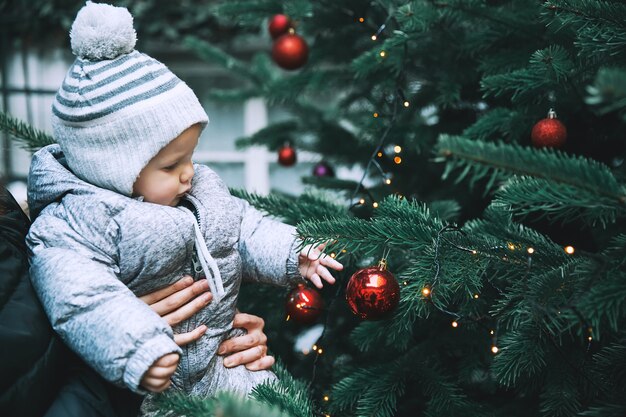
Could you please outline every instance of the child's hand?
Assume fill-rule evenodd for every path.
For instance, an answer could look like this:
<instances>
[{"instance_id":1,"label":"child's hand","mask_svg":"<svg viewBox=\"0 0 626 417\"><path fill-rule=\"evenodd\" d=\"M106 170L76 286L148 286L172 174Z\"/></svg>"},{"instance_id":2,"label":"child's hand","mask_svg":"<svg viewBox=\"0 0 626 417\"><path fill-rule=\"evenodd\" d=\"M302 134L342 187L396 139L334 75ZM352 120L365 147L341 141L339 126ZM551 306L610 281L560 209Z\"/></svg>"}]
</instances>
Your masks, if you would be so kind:
<instances>
[{"instance_id":1,"label":"child's hand","mask_svg":"<svg viewBox=\"0 0 626 417\"><path fill-rule=\"evenodd\" d=\"M310 281L318 288L323 288L322 278L330 284L335 284L335 279L326 267L339 271L343 269L343 265L334 259L322 252L326 244L321 244L318 246L308 245L299 253L299 270L302 276Z\"/></svg>"},{"instance_id":2,"label":"child's hand","mask_svg":"<svg viewBox=\"0 0 626 417\"><path fill-rule=\"evenodd\" d=\"M171 353L163 356L153 363L153 364L143 376L140 385L149 391L159 393L164 391L171 385L171 377L174 373L179 362L179 355L176 353Z\"/></svg>"}]
</instances>

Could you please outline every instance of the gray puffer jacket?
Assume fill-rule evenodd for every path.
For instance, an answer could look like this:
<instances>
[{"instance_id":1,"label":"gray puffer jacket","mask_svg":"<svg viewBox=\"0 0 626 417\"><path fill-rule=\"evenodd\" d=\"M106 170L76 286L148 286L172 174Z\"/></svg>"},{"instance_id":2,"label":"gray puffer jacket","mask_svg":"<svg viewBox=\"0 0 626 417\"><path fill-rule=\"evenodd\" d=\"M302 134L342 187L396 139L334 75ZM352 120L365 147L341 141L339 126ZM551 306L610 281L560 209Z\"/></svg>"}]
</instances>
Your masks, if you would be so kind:
<instances>
[{"instance_id":1,"label":"gray puffer jacket","mask_svg":"<svg viewBox=\"0 0 626 417\"><path fill-rule=\"evenodd\" d=\"M216 355L218 344L230 336L241 278L281 285L301 279L297 267L296 238L294 228L266 217L243 200L233 197L218 176L206 166L196 165L191 191L186 199L195 210L208 250L217 263L226 293L219 302L214 301L190 319L172 329L138 297L177 281L185 274L194 275L191 261L194 250L194 212L182 206L171 207L142 202L89 184L76 177L67 167L60 146L51 145L34 154L29 177L28 194L31 215L36 218L29 231L27 243L31 252L31 279L54 328L71 348L108 380L138 392L141 378L154 361L167 353L181 353L181 360L173 379L172 389L204 396L212 395L218 390L235 390L246 393L263 380L274 376L268 371L252 372L243 367L224 368L222 357ZM181 349L173 342L173 333L187 332L204 323L209 329L200 340Z\"/></svg>"}]
</instances>

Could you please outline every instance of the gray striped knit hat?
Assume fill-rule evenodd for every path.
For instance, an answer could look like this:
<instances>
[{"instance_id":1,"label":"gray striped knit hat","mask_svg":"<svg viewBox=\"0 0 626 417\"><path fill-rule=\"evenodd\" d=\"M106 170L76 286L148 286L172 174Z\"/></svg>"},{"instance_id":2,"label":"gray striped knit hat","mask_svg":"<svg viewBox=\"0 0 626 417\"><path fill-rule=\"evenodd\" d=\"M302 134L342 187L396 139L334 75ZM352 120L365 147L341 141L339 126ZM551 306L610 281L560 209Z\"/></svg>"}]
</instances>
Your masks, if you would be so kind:
<instances>
[{"instance_id":1,"label":"gray striped knit hat","mask_svg":"<svg viewBox=\"0 0 626 417\"><path fill-rule=\"evenodd\" d=\"M77 57L65 77L52 105L52 123L55 137L64 152L69 168L80 178L94 185L131 196L133 185L143 167L165 146L193 124L200 123L204 126L208 123L208 117L192 90L163 64L147 55L134 50L136 38L132 17L126 8L88 2L77 14L70 33L72 51Z\"/></svg>"}]
</instances>

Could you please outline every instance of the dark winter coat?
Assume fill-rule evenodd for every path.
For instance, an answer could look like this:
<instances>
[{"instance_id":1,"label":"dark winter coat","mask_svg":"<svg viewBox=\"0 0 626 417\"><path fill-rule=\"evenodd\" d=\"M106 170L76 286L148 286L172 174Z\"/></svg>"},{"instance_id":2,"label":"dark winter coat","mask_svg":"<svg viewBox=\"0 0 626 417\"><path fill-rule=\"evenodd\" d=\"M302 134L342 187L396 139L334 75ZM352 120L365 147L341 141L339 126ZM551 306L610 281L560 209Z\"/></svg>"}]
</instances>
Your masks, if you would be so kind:
<instances>
[{"instance_id":1,"label":"dark winter coat","mask_svg":"<svg viewBox=\"0 0 626 417\"><path fill-rule=\"evenodd\" d=\"M137 414L141 398L126 390L118 389L105 381L72 354L54 333L30 283L28 275L28 260L26 246L24 241L30 222L10 194L0 185L0 410L0 416L7 417L66 417L129 417Z\"/></svg>"}]
</instances>

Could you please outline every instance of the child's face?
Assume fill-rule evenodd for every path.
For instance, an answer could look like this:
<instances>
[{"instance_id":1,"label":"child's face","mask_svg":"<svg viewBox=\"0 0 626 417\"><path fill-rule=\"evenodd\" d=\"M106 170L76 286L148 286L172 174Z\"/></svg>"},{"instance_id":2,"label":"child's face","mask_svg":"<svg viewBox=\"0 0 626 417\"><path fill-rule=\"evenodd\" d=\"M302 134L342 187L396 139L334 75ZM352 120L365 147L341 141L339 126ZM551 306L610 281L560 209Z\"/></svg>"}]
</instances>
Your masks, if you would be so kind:
<instances>
[{"instance_id":1,"label":"child's face","mask_svg":"<svg viewBox=\"0 0 626 417\"><path fill-rule=\"evenodd\" d=\"M191 156L197 144L201 129L200 125L196 124L187 129L165 147L143 168L133 186L133 194L143 196L144 201L167 206L176 206L183 195L190 190L194 171Z\"/></svg>"}]
</instances>

